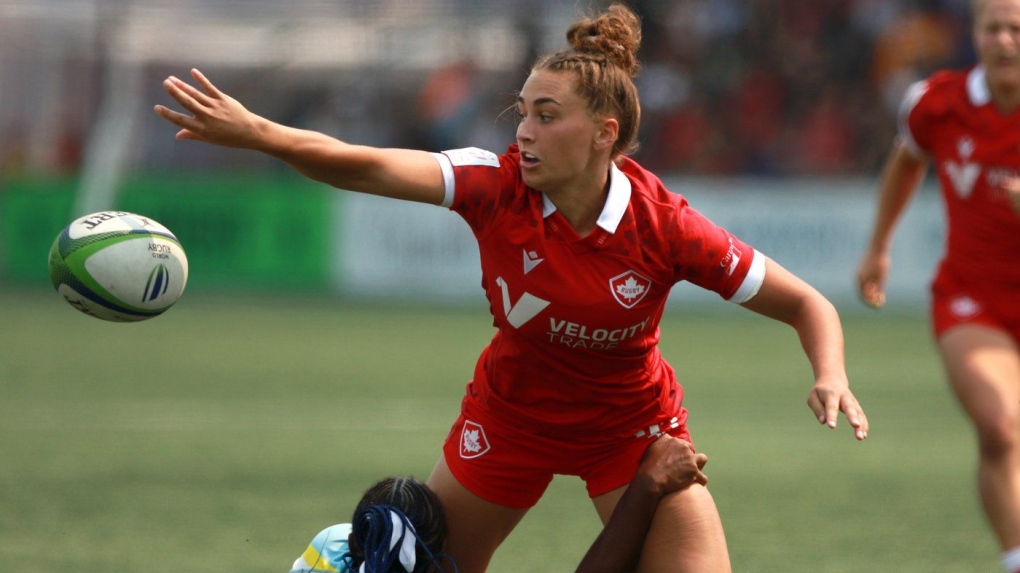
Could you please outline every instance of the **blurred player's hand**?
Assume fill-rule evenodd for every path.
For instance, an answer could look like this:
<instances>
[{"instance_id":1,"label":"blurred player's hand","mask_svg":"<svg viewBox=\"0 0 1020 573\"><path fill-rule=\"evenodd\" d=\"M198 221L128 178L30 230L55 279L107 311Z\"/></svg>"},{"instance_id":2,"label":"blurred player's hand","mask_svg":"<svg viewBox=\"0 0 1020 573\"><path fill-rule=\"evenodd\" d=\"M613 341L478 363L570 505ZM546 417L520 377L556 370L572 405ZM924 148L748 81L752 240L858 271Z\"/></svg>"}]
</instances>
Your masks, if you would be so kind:
<instances>
[{"instance_id":1,"label":"blurred player's hand","mask_svg":"<svg viewBox=\"0 0 1020 573\"><path fill-rule=\"evenodd\" d=\"M859 293L864 303L874 308L881 308L886 302L885 292L886 284L891 264L891 260L889 254L868 252L860 262L857 273L857 277Z\"/></svg>"},{"instance_id":2,"label":"blurred player's hand","mask_svg":"<svg viewBox=\"0 0 1020 573\"><path fill-rule=\"evenodd\" d=\"M1003 187L1006 192L1015 213L1020 214L1020 178L1015 177L1009 178L1003 183Z\"/></svg>"},{"instance_id":3,"label":"blurred player's hand","mask_svg":"<svg viewBox=\"0 0 1020 573\"><path fill-rule=\"evenodd\" d=\"M177 139L190 139L229 147L244 148L255 148L259 139L259 124L266 121L249 111L233 98L221 92L197 69L192 69L190 73L202 91L175 77L168 77L163 83L164 88L191 116L174 111L162 105L156 105L154 109L157 114L182 129L176 135Z\"/></svg>"},{"instance_id":4,"label":"blurred player's hand","mask_svg":"<svg viewBox=\"0 0 1020 573\"><path fill-rule=\"evenodd\" d=\"M693 446L687 441L664 434L649 446L645 453L637 472L655 484L661 496L681 490L696 484L707 485L708 477L701 471L708 459L705 454L695 452Z\"/></svg>"}]
</instances>

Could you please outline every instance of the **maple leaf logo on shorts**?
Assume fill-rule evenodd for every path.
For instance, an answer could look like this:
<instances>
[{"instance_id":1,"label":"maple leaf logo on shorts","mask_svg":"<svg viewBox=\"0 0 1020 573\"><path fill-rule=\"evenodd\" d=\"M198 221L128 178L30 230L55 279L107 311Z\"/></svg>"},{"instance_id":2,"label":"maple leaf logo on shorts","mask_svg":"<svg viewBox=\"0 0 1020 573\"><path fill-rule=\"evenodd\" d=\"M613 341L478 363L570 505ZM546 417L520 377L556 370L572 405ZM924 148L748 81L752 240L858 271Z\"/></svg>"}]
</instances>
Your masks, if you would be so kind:
<instances>
[{"instance_id":1,"label":"maple leaf logo on shorts","mask_svg":"<svg viewBox=\"0 0 1020 573\"><path fill-rule=\"evenodd\" d=\"M478 457L486 453L490 448L482 426L474 422L466 421L462 429L460 444L460 454L462 458L469 459Z\"/></svg>"}]
</instances>

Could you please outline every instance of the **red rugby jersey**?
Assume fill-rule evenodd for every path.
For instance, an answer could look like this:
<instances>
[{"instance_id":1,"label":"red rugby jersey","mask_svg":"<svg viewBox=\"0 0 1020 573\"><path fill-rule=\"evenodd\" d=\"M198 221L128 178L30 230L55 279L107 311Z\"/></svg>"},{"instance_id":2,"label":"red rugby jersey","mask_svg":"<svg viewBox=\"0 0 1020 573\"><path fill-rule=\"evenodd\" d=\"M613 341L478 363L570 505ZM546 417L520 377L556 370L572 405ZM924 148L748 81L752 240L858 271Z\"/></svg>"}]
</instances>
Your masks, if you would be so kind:
<instances>
[{"instance_id":1,"label":"red rugby jersey","mask_svg":"<svg viewBox=\"0 0 1020 573\"><path fill-rule=\"evenodd\" d=\"M948 229L942 268L976 285L992 287L1020 288L1020 218L1012 209L1002 185L1007 178L1020 177L1020 113L1003 114L992 102L983 67L978 66L967 71L940 72L912 86L907 92L901 109L900 133L909 148L919 157L929 158L934 162L946 210Z\"/></svg>"},{"instance_id":2,"label":"red rugby jersey","mask_svg":"<svg viewBox=\"0 0 1020 573\"><path fill-rule=\"evenodd\" d=\"M534 432L564 436L597 433L600 437L632 435L663 409L676 412L683 395L672 370L658 352L659 324L671 286L686 279L737 303L754 296L764 277L764 257L690 207L682 196L668 191L655 176L627 158L612 167L609 194L595 230L588 237L580 237L543 194L522 183L516 144L501 156L475 148L448 151L436 155L443 169L447 192L445 204L466 219L478 241L483 285L497 331L477 362L473 383L480 401L496 418Z\"/></svg>"}]
</instances>

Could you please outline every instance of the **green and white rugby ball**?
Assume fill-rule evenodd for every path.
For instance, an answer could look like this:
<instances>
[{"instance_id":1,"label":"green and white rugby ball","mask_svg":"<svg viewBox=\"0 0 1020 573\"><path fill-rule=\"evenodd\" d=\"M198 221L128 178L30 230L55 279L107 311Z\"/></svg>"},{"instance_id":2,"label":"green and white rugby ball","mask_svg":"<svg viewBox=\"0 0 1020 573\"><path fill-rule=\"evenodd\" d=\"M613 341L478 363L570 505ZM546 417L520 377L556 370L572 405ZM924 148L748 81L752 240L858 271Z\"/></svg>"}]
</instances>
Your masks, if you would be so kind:
<instances>
[{"instance_id":1,"label":"green and white rugby ball","mask_svg":"<svg viewBox=\"0 0 1020 573\"><path fill-rule=\"evenodd\" d=\"M124 211L102 211L78 218L61 231L55 240L49 254L49 274L56 291L75 308L88 315L113 322L131 322L144 320L160 315L173 305L183 293L188 279L188 262L184 251L176 236L163 225L150 218Z\"/></svg>"}]
</instances>

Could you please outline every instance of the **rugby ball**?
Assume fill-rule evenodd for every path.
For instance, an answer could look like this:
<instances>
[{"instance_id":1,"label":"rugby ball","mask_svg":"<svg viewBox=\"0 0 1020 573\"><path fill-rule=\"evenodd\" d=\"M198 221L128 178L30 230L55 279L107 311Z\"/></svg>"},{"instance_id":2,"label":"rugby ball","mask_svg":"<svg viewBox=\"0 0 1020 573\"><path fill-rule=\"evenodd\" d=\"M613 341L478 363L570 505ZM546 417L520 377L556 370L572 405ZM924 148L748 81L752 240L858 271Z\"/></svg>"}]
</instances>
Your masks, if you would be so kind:
<instances>
[{"instance_id":1,"label":"rugby ball","mask_svg":"<svg viewBox=\"0 0 1020 573\"><path fill-rule=\"evenodd\" d=\"M49 254L49 276L57 292L73 307L90 316L113 322L135 322L158 316L172 306L182 296L188 277L188 262L184 251L176 236L163 225L150 218L124 211L102 211L78 218L61 231L54 241Z\"/></svg>"}]
</instances>

